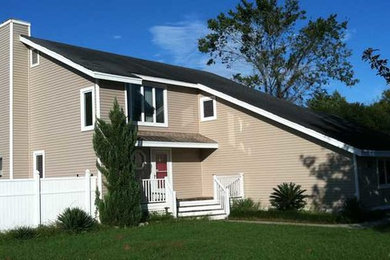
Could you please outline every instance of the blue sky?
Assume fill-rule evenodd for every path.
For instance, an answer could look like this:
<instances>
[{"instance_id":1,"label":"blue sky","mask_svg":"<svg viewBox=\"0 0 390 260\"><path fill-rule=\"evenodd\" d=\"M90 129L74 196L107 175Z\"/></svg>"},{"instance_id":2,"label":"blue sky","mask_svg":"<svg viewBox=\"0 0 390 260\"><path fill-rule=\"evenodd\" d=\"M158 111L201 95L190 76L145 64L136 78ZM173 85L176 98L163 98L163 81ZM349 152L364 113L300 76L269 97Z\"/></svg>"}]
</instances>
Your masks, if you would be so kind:
<instances>
[{"instance_id":1,"label":"blue sky","mask_svg":"<svg viewBox=\"0 0 390 260\"><path fill-rule=\"evenodd\" d=\"M207 32L206 21L223 11L233 8L239 0L195 0L106 1L97 0L93 1L70 0L62 1L44 1L24 0L22 5L20 1L9 1L5 0L2 4L2 11L0 15L0 20L5 20L11 17L28 21L32 23L32 35L38 37L132 56L211 71L227 76L232 74L221 65L212 67L204 65L208 57L197 52L197 39ZM354 53L351 60L360 83L350 89L341 83L335 82L329 87L330 91L337 89L351 101L369 103L378 99L384 89L390 87L370 69L368 64L361 61L361 55L363 50L368 47L379 48L382 56L390 59L390 34L386 30L389 26L388 11L390 7L390 0L301 0L301 7L306 10L309 18L323 17L336 12L340 20L349 20L347 43Z\"/></svg>"}]
</instances>

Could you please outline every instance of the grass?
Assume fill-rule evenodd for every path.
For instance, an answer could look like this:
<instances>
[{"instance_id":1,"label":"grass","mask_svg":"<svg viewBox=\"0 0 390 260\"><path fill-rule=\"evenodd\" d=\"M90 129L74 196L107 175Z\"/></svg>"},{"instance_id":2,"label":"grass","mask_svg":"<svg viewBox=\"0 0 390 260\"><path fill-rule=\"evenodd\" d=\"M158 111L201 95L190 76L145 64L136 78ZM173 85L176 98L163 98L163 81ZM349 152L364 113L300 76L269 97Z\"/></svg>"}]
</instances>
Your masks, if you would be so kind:
<instances>
[{"instance_id":1,"label":"grass","mask_svg":"<svg viewBox=\"0 0 390 260\"><path fill-rule=\"evenodd\" d=\"M232 223L220 221L208 221L182 220L180 221L169 221L152 223L143 227L123 229L119 228L105 228L87 233L77 234L61 233L55 234L50 237L39 237L28 240L4 239L0 241L0 259L143 259L161 258L188 259L246 259L250 258L283 259L383 259L389 257L390 231L385 228L378 230L359 230L338 228L268 225L245 223Z\"/></svg>"}]
</instances>

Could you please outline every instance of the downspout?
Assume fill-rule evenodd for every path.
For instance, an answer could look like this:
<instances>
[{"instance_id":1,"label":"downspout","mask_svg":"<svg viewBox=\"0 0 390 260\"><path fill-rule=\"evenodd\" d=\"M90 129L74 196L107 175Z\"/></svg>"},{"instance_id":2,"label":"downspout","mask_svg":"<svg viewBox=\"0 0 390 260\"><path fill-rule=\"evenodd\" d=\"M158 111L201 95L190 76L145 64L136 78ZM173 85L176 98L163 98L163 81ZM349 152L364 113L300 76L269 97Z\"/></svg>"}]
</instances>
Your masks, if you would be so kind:
<instances>
[{"instance_id":1,"label":"downspout","mask_svg":"<svg viewBox=\"0 0 390 260\"><path fill-rule=\"evenodd\" d=\"M360 200L359 182L358 174L358 170L357 159L356 154L353 154L353 160L354 172L355 188L355 197L358 199L356 200Z\"/></svg>"}]
</instances>

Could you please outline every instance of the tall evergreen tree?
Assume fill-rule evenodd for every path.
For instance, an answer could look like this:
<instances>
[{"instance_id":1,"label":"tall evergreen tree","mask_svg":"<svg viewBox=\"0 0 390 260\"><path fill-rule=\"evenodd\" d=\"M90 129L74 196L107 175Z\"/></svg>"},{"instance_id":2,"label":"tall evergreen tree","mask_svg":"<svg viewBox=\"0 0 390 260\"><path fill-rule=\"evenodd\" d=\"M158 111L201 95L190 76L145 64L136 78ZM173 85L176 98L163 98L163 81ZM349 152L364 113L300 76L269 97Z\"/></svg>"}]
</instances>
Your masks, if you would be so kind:
<instances>
[{"instance_id":1,"label":"tall evergreen tree","mask_svg":"<svg viewBox=\"0 0 390 260\"><path fill-rule=\"evenodd\" d=\"M140 221L142 215L140 201L140 187L135 175L134 153L137 136L137 129L131 122L127 123L125 114L115 98L113 109L110 111L109 118L112 123L108 123L101 119L97 119L97 123L95 127L95 132L93 138L93 145L96 155L101 160L97 162L97 168L105 177L104 185L106 186L107 192L102 200L97 197L96 202L99 211L100 221L104 224L119 226L128 226L137 225Z\"/></svg>"}]
</instances>

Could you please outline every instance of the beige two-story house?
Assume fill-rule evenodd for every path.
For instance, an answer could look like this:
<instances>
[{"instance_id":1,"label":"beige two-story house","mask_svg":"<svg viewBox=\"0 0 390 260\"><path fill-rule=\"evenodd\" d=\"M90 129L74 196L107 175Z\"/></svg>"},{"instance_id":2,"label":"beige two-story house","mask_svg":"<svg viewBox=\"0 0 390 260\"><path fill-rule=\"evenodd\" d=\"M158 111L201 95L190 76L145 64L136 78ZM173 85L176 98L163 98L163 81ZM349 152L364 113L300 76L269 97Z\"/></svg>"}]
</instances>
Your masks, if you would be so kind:
<instances>
[{"instance_id":1,"label":"beige two-story house","mask_svg":"<svg viewBox=\"0 0 390 260\"><path fill-rule=\"evenodd\" d=\"M261 202L262 206L268 206L271 189L283 182L294 182L303 186L310 198L310 206L328 209L336 208L345 198L357 197L368 208L389 206L390 196L390 139L388 135L363 128L335 116L315 112L272 97L212 73L119 55L115 54L32 37L29 23L16 20L8 20L0 25L0 171L2 179L32 178L35 171L43 178L79 175L87 169L97 175L96 160L92 145L92 137L96 118L108 119L108 114L116 97L129 119L138 125L138 149L136 157L137 173L142 183L144 200L152 209L168 199L164 195L168 188L173 190L182 207L193 207L199 204L210 205L221 199L221 192L228 191L230 197L248 197ZM195 200L185 204L188 199Z\"/></svg>"}]
</instances>

